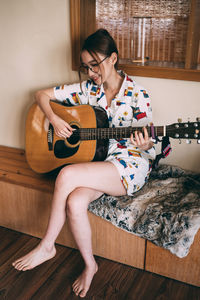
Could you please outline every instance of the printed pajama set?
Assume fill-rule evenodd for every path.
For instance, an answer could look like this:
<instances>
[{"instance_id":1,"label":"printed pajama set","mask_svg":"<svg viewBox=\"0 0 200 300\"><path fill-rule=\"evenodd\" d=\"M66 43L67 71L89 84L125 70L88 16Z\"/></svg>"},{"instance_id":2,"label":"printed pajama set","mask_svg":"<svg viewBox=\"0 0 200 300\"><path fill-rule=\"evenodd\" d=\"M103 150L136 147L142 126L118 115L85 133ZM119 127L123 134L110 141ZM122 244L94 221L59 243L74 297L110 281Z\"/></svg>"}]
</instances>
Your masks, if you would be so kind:
<instances>
[{"instance_id":1,"label":"printed pajama set","mask_svg":"<svg viewBox=\"0 0 200 300\"><path fill-rule=\"evenodd\" d=\"M72 105L88 104L94 106L99 106L105 109L109 122L109 127L142 127L148 125L152 120L152 111L149 96L145 89L136 83L133 78L123 73L124 79L119 92L112 100L110 108L108 107L104 90L103 85L99 86L90 80L84 81L80 87L80 83L59 86L54 88L54 95L57 100L62 101L71 106ZM142 188L142 187L148 179L151 170L152 162L155 158L155 148L153 147L147 151L143 151L133 145L129 138L119 140L111 139L109 141L109 149L107 157L104 161L109 161L115 165L119 173L122 182L127 191L128 196Z\"/></svg>"}]
</instances>

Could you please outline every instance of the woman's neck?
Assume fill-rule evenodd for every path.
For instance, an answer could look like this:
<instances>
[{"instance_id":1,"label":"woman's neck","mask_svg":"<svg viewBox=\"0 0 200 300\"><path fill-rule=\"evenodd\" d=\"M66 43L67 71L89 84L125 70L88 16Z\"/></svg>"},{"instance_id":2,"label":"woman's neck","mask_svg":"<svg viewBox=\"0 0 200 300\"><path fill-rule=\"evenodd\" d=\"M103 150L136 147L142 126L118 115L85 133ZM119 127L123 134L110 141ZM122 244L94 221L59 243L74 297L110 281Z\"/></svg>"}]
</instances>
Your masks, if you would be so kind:
<instances>
[{"instance_id":1,"label":"woman's neck","mask_svg":"<svg viewBox=\"0 0 200 300\"><path fill-rule=\"evenodd\" d=\"M122 85L122 84L124 77L125 76L120 75L115 69L115 73L111 76L108 78L110 79L103 83L103 85L106 97L107 103L108 106L110 107L112 100L118 93Z\"/></svg>"},{"instance_id":2,"label":"woman's neck","mask_svg":"<svg viewBox=\"0 0 200 300\"><path fill-rule=\"evenodd\" d=\"M103 83L103 85L105 92L112 94L117 94L119 91L121 87L124 77L125 76L121 76L115 69L114 71L106 82Z\"/></svg>"}]
</instances>

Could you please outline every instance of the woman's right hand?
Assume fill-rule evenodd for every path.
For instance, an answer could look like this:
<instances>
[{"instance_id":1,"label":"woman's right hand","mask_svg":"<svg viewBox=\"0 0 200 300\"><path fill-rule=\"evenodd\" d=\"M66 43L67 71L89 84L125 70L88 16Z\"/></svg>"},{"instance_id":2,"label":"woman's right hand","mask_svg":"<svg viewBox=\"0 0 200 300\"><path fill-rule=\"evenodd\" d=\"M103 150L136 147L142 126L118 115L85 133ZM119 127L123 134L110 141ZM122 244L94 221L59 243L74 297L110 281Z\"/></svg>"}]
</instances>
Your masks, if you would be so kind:
<instances>
[{"instance_id":1,"label":"woman's right hand","mask_svg":"<svg viewBox=\"0 0 200 300\"><path fill-rule=\"evenodd\" d=\"M57 136L63 138L69 138L75 129L74 129L66 122L61 118L58 115L54 114L54 115L51 119L51 121L50 121L54 128L54 131Z\"/></svg>"},{"instance_id":2,"label":"woman's right hand","mask_svg":"<svg viewBox=\"0 0 200 300\"><path fill-rule=\"evenodd\" d=\"M54 113L50 105L50 100L56 100L54 93L54 89L52 88L48 88L50 89L41 90L36 92L35 97L36 100L42 110L45 114L50 123L53 125L55 134L59 137L64 138L69 138L75 129L73 129L70 125L57 115Z\"/></svg>"}]
</instances>

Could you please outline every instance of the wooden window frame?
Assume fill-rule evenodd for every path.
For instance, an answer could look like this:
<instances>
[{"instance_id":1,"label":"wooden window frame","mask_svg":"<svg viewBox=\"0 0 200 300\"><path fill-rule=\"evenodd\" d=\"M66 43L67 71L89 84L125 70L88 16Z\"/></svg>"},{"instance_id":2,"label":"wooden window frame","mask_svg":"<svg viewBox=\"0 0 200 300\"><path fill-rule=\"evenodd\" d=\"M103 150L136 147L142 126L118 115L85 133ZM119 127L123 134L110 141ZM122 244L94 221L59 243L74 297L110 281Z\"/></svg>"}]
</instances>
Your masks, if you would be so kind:
<instances>
[{"instance_id":1,"label":"wooden window frame","mask_svg":"<svg viewBox=\"0 0 200 300\"><path fill-rule=\"evenodd\" d=\"M146 65L138 65L122 63L119 64L119 69L123 70L130 75L137 76L160 78L183 80L196 81L200 82L200 69L194 69L194 65L196 64L197 60L199 43L200 39L200 17L199 19L200 11L200 0L191 0L191 12L189 18L186 53L185 66L184 68L170 67L166 67ZM96 30L95 25L95 0L70 0L70 17L71 31L72 53L72 70L78 70L80 62L80 53L81 45L85 37L87 36Z\"/></svg>"}]
</instances>

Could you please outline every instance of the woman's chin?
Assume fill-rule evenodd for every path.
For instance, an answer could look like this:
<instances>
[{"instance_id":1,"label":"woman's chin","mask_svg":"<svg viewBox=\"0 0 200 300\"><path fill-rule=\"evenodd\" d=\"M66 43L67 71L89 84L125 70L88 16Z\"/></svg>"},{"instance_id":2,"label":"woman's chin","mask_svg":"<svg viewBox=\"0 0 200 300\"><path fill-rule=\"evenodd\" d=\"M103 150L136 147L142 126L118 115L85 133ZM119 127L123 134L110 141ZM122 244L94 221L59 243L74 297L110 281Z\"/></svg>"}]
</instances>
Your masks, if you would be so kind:
<instances>
[{"instance_id":1,"label":"woman's chin","mask_svg":"<svg viewBox=\"0 0 200 300\"><path fill-rule=\"evenodd\" d=\"M93 82L98 85L101 85L101 78L99 77L95 77L97 78L92 78Z\"/></svg>"}]
</instances>

